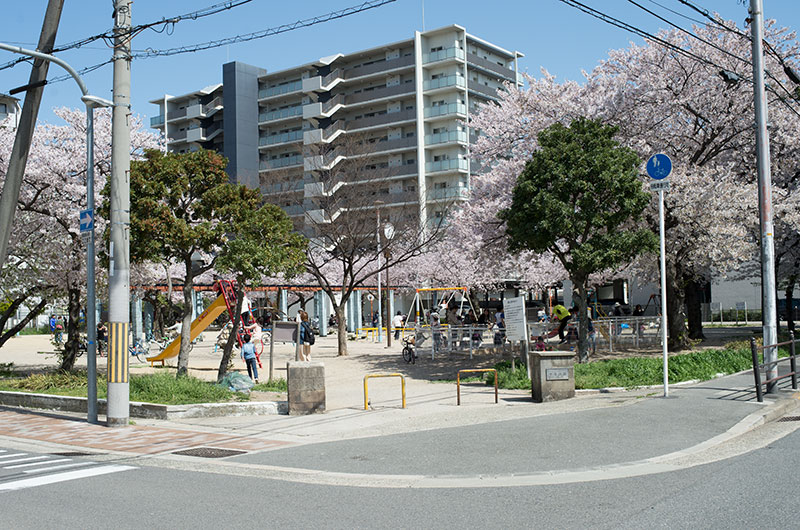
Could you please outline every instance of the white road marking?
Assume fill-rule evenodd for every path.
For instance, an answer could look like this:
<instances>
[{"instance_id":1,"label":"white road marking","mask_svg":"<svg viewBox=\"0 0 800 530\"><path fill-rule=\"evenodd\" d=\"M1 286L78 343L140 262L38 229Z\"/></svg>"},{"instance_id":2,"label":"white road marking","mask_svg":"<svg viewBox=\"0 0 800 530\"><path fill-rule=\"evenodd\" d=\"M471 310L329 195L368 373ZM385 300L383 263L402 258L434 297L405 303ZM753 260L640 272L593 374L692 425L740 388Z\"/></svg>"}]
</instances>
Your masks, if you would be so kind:
<instances>
[{"instance_id":1,"label":"white road marking","mask_svg":"<svg viewBox=\"0 0 800 530\"><path fill-rule=\"evenodd\" d=\"M23 472L27 474L41 473L44 472L62 469L80 466L85 465L91 465L96 463L94 462L75 462L77 463L66 464L49 467L30 470L24 470Z\"/></svg>"},{"instance_id":2,"label":"white road marking","mask_svg":"<svg viewBox=\"0 0 800 530\"><path fill-rule=\"evenodd\" d=\"M15 469L34 466L51 464L72 461L68 458L64 458L62 459L50 460L42 462L36 462L23 464L19 464L10 466L4 466L4 469Z\"/></svg>"},{"instance_id":3,"label":"white road marking","mask_svg":"<svg viewBox=\"0 0 800 530\"><path fill-rule=\"evenodd\" d=\"M0 491L10 491L50 484L85 478L136 469L132 466L112 465L104 466L50 475L22 479L15 481L0 484Z\"/></svg>"},{"instance_id":4,"label":"white road marking","mask_svg":"<svg viewBox=\"0 0 800 530\"><path fill-rule=\"evenodd\" d=\"M22 462L41 460L49 458L48 454L47 455L39 456L22 458L11 460L6 460L3 464L15 463Z\"/></svg>"},{"instance_id":5,"label":"white road marking","mask_svg":"<svg viewBox=\"0 0 800 530\"><path fill-rule=\"evenodd\" d=\"M0 456L0 459L13 458L13 457L24 456L27 454L25 453L15 453L17 454L12 454Z\"/></svg>"}]
</instances>

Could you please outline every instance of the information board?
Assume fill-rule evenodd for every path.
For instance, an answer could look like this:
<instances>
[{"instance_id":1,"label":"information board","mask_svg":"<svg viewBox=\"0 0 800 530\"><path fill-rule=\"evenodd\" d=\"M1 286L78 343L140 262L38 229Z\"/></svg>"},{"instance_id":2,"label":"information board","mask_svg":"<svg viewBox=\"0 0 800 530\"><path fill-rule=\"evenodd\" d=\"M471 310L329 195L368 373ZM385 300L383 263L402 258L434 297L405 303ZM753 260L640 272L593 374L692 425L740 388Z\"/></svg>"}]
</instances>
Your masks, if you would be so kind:
<instances>
[{"instance_id":1,"label":"information board","mask_svg":"<svg viewBox=\"0 0 800 530\"><path fill-rule=\"evenodd\" d=\"M506 327L506 335L509 341L513 342L526 340L527 336L526 324L525 307L524 297L516 297L514 298L506 298L503 303L505 325Z\"/></svg>"}]
</instances>

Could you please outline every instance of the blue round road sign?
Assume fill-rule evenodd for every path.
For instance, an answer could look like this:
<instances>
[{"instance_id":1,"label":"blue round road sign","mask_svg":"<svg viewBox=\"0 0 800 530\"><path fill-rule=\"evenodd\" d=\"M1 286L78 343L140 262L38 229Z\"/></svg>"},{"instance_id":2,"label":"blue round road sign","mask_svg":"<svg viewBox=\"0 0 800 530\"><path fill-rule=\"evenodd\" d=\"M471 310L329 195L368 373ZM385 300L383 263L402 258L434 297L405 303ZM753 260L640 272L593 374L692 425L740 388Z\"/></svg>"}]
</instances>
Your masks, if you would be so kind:
<instances>
[{"instance_id":1,"label":"blue round road sign","mask_svg":"<svg viewBox=\"0 0 800 530\"><path fill-rule=\"evenodd\" d=\"M646 169L647 172L650 177L656 180L661 180L666 178L671 174L672 168L672 163L670 158L661 152L650 157L647 162Z\"/></svg>"}]
</instances>

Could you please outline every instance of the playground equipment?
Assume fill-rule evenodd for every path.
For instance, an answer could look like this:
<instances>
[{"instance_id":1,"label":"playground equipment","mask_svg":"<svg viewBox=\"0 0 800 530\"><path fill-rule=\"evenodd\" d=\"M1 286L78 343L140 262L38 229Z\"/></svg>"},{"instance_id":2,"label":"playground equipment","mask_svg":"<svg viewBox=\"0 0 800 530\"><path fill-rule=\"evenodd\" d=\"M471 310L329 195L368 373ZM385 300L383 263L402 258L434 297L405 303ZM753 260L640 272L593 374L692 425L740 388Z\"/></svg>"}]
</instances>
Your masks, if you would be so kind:
<instances>
[{"instance_id":1,"label":"playground equipment","mask_svg":"<svg viewBox=\"0 0 800 530\"><path fill-rule=\"evenodd\" d=\"M243 343L244 330L239 325L240 316L235 314L236 304L236 294L233 282L226 280L220 280L214 288L220 292L220 296L191 323L190 332L190 340L194 340L220 315L227 310L231 320L235 324L239 348ZM174 358L179 354L181 339L180 335L156 356L146 358L151 365L160 361L163 367L165 359ZM256 356L260 368L261 366L260 355L257 351Z\"/></svg>"},{"instance_id":2,"label":"playground equipment","mask_svg":"<svg viewBox=\"0 0 800 530\"><path fill-rule=\"evenodd\" d=\"M477 313L468 295L468 287L442 287L440 288L423 288L417 289L413 300L411 306L415 311L415 318L413 321L415 325L430 325L429 317L431 312L439 309L432 307L425 308L425 302L422 298L421 294L426 293L437 293L441 292L445 293L438 305L449 307L457 294L461 295L458 312L463 315L463 309L466 302L476 315ZM411 309L406 316L406 322L405 327L411 327Z\"/></svg>"}]
</instances>

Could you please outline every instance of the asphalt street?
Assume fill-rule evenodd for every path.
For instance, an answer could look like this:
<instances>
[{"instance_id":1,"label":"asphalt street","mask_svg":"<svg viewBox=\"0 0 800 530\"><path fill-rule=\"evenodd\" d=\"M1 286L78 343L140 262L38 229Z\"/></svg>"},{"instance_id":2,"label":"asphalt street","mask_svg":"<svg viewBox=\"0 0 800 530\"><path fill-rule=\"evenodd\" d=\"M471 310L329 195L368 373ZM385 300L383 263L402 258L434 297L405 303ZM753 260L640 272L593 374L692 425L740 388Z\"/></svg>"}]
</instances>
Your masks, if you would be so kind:
<instances>
[{"instance_id":1,"label":"asphalt street","mask_svg":"<svg viewBox=\"0 0 800 530\"><path fill-rule=\"evenodd\" d=\"M779 422L760 427L736 442L739 454L725 459L676 471L625 479L594 481L539 487L422 489L358 488L296 483L225 474L185 471L151 466L152 460L114 462L119 465L135 464L132 470L2 493L3 526L16 529L67 528L211 528L278 527L335 528L528 527L537 526L567 528L647 528L658 527L749 528L770 525L793 527L796 516L793 492L797 485L796 470L800 462L800 422Z\"/></svg>"}]
</instances>

